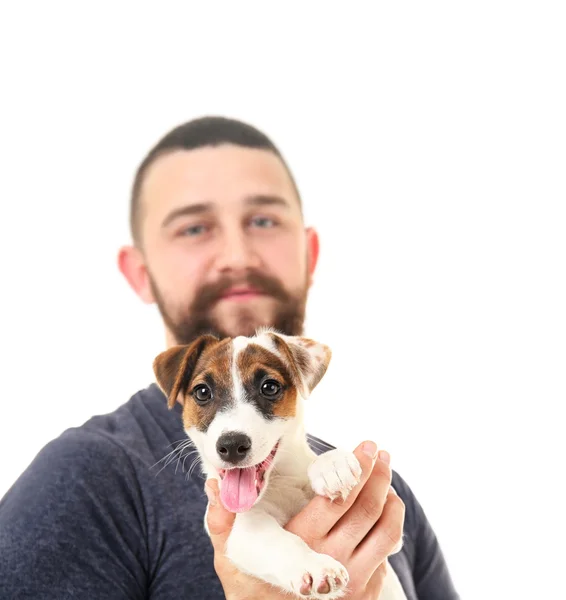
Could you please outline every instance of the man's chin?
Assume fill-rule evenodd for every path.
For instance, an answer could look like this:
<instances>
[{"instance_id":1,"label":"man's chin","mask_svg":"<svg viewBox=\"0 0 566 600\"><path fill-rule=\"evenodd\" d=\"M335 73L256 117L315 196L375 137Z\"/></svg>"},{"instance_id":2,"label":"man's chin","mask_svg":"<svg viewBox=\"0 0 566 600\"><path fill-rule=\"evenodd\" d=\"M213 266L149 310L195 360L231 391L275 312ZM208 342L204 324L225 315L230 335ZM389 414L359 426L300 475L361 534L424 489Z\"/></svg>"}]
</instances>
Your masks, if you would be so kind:
<instances>
[{"instance_id":1,"label":"man's chin","mask_svg":"<svg viewBox=\"0 0 566 600\"><path fill-rule=\"evenodd\" d=\"M235 337L240 335L247 336L253 335L258 328L272 324L274 317L273 310L265 306L265 297L262 303L254 301L244 302L241 301L237 302L223 301L218 305L214 315L214 320L220 330L224 331L229 337Z\"/></svg>"}]
</instances>

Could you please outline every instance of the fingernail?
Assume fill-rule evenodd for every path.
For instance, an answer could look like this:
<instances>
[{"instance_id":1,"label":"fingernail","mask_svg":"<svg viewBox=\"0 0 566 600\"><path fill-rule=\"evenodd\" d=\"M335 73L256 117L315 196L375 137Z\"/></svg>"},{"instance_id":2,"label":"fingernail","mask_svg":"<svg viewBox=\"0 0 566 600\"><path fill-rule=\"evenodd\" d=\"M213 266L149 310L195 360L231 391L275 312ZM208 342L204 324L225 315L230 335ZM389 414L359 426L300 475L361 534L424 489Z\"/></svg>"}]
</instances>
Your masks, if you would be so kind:
<instances>
[{"instance_id":1,"label":"fingernail","mask_svg":"<svg viewBox=\"0 0 566 600\"><path fill-rule=\"evenodd\" d=\"M217 503L217 499L215 491L212 489L208 482L205 485L205 492L207 496L209 503L209 505L214 507Z\"/></svg>"},{"instance_id":2,"label":"fingernail","mask_svg":"<svg viewBox=\"0 0 566 600\"><path fill-rule=\"evenodd\" d=\"M368 441L363 444L362 449L364 453L368 456L373 459L376 457L377 453L377 446L374 442Z\"/></svg>"},{"instance_id":3,"label":"fingernail","mask_svg":"<svg viewBox=\"0 0 566 600\"><path fill-rule=\"evenodd\" d=\"M388 493L393 495L397 495L398 496L397 492L395 490L391 485L388 492Z\"/></svg>"},{"instance_id":4,"label":"fingernail","mask_svg":"<svg viewBox=\"0 0 566 600\"><path fill-rule=\"evenodd\" d=\"M379 459L383 462L388 465L390 464L390 456L388 452L384 450L380 450L382 451L379 451Z\"/></svg>"}]
</instances>

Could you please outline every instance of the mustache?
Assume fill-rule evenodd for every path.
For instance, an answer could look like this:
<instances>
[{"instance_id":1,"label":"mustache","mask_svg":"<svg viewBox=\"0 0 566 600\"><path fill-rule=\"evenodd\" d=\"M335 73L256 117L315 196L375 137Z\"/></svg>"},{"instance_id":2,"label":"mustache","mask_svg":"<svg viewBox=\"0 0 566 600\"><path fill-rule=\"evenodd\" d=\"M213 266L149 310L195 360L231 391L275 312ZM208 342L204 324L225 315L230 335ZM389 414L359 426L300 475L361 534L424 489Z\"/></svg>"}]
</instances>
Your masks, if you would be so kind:
<instances>
[{"instance_id":1,"label":"mustache","mask_svg":"<svg viewBox=\"0 0 566 600\"><path fill-rule=\"evenodd\" d=\"M284 302L289 301L291 298L278 279L251 269L246 275L244 279L225 276L215 282L203 285L196 296L192 310L198 312L202 310L209 310L212 304L216 302L231 288L238 285L246 285L262 293Z\"/></svg>"},{"instance_id":2,"label":"mustache","mask_svg":"<svg viewBox=\"0 0 566 600\"><path fill-rule=\"evenodd\" d=\"M222 339L234 334L223 329L222 323L217 322L210 313L214 305L231 287L240 286L251 287L277 300L271 320L271 326L287 335L302 335L306 301L306 289L296 294L286 291L279 279L250 268L243 276L223 276L216 281L200 287L187 311L178 312L168 310L167 304L153 278L150 275L150 285L163 320L175 338L177 344L189 344L201 334L210 333ZM241 335L252 335L260 323L252 314L243 314L238 325Z\"/></svg>"}]
</instances>

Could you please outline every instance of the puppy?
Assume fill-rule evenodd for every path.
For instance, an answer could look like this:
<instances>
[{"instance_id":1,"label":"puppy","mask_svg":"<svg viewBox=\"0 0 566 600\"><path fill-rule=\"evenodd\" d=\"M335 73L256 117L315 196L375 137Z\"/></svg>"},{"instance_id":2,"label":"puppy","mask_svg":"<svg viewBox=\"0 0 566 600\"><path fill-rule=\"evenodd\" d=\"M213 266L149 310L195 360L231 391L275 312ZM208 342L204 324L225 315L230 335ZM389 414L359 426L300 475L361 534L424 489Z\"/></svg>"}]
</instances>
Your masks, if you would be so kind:
<instances>
[{"instance_id":1,"label":"puppy","mask_svg":"<svg viewBox=\"0 0 566 600\"><path fill-rule=\"evenodd\" d=\"M346 497L360 479L361 467L354 453L334 449L318 456L309 447L303 422L303 403L325 374L332 353L327 346L303 337L282 335L270 329L260 329L255 336L220 339L205 334L189 345L172 347L156 357L153 366L158 384L168 399L170 409L177 401L183 405L183 427L198 450L206 477L219 480L220 498L226 509L237 514L226 548L226 555L240 570L298 596L330 600L342 597L347 590L349 575L344 566L332 557L315 552L297 536L283 529L284 525L317 494L333 499ZM394 572L389 567L387 579L395 578L381 597L387 599L405 598Z\"/></svg>"}]
</instances>

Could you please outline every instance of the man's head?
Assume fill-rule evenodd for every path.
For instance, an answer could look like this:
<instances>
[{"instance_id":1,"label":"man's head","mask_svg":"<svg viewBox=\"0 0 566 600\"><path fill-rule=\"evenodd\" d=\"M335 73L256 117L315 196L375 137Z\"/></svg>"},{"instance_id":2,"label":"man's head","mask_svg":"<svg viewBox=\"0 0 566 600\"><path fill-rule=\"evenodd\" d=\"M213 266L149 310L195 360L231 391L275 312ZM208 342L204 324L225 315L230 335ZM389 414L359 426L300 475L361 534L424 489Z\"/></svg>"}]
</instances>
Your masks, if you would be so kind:
<instances>
[{"instance_id":1,"label":"man's head","mask_svg":"<svg viewBox=\"0 0 566 600\"><path fill-rule=\"evenodd\" d=\"M132 190L130 223L134 245L121 248L118 263L121 271L137 294L147 303L157 303L166 326L169 345L189 343L202 333L211 333L220 337L251 335L259 327L270 326L289 335L301 335L307 294L318 257L318 237L313 229L305 229L298 191L289 169L275 145L262 133L246 123L219 117L205 117L179 126L163 137L148 154L138 169Z\"/></svg>"}]
</instances>

